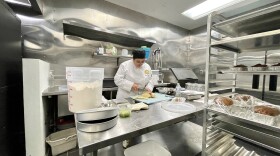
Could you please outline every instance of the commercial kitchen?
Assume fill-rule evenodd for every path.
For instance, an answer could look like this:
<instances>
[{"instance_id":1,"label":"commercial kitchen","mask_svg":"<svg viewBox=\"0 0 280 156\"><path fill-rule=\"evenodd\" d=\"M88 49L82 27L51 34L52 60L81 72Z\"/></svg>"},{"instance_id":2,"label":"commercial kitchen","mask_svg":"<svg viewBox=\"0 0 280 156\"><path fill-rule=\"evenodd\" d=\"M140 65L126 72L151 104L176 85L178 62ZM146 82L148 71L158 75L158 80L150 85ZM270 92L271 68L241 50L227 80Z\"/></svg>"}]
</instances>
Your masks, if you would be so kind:
<instances>
[{"instance_id":1,"label":"commercial kitchen","mask_svg":"<svg viewBox=\"0 0 280 156\"><path fill-rule=\"evenodd\" d=\"M178 0L174 1L168 0L53 0L0 0L0 45L1 49L0 100L1 111L0 124L0 156L52 156L182 156L273 156L280 155L280 86L278 80L280 73L280 0Z\"/></svg>"}]
</instances>

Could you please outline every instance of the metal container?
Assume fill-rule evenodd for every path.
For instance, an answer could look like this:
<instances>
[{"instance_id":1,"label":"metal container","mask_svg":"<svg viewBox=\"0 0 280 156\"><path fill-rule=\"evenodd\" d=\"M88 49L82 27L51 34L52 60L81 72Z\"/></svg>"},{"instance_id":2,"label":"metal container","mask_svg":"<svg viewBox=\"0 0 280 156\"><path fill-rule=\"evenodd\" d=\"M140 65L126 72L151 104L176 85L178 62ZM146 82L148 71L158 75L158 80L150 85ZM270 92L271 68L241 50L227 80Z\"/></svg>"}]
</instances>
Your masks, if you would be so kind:
<instances>
[{"instance_id":1,"label":"metal container","mask_svg":"<svg viewBox=\"0 0 280 156\"><path fill-rule=\"evenodd\" d=\"M233 71L248 71L248 67L234 67L229 70Z\"/></svg>"},{"instance_id":2,"label":"metal container","mask_svg":"<svg viewBox=\"0 0 280 156\"><path fill-rule=\"evenodd\" d=\"M280 70L280 66L270 66L269 69L271 71L279 71Z\"/></svg>"},{"instance_id":3,"label":"metal container","mask_svg":"<svg viewBox=\"0 0 280 156\"><path fill-rule=\"evenodd\" d=\"M118 108L116 107L101 107L103 108L98 108L86 110L75 113L76 115L76 121L88 121L99 120L106 119L114 117L118 115Z\"/></svg>"},{"instance_id":4,"label":"metal container","mask_svg":"<svg viewBox=\"0 0 280 156\"><path fill-rule=\"evenodd\" d=\"M108 119L98 120L82 122L77 121L76 125L78 130L85 132L98 132L103 131L109 129L113 127L117 124L118 118L118 116L113 117Z\"/></svg>"},{"instance_id":5,"label":"metal container","mask_svg":"<svg viewBox=\"0 0 280 156\"><path fill-rule=\"evenodd\" d=\"M266 71L268 68L269 67L248 67L248 71Z\"/></svg>"}]
</instances>

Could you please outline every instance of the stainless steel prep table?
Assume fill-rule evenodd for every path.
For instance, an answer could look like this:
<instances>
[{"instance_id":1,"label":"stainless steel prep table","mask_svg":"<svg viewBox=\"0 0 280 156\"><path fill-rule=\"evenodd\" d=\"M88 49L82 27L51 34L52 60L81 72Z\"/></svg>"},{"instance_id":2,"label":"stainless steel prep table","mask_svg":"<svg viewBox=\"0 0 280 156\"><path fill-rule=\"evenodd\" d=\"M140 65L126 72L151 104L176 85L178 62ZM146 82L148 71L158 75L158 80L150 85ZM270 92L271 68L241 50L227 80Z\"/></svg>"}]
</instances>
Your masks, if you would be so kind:
<instances>
[{"instance_id":1,"label":"stainless steel prep table","mask_svg":"<svg viewBox=\"0 0 280 156\"><path fill-rule=\"evenodd\" d=\"M95 133L87 133L77 130L77 134L79 150L79 155L84 155L88 153L93 153L93 155L97 155L97 150L105 147L111 145L121 142L124 140L128 139L145 134L150 132L155 131L173 124L190 119L192 117L202 112L204 108L204 105L200 103L188 102L194 105L197 109L193 112L181 114L182 113L175 113L167 111L161 108L161 103L157 103L150 105L148 110L144 110L132 113L131 117L127 118L119 118L116 126L106 131Z\"/></svg>"},{"instance_id":2,"label":"stainless steel prep table","mask_svg":"<svg viewBox=\"0 0 280 156\"><path fill-rule=\"evenodd\" d=\"M57 86L49 88L48 88L45 90L44 91L42 94L42 96L46 96L59 95L66 95L68 94L68 90L66 85L64 86ZM102 91L117 91L118 89L118 87L114 87L110 88L102 88Z\"/></svg>"}]
</instances>

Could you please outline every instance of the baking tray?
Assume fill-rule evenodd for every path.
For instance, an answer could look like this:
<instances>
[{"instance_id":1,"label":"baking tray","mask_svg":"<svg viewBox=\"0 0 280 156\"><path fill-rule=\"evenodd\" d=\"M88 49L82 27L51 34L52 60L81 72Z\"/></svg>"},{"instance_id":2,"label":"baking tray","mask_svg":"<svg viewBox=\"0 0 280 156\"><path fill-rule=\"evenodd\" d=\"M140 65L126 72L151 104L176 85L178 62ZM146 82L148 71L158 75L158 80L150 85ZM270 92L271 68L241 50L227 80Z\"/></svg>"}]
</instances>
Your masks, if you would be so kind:
<instances>
[{"instance_id":1,"label":"baking tray","mask_svg":"<svg viewBox=\"0 0 280 156\"><path fill-rule=\"evenodd\" d=\"M206 144L210 146L214 143L221 139L221 138L225 136L225 134L223 133L218 133L209 138L206 142Z\"/></svg>"},{"instance_id":2,"label":"baking tray","mask_svg":"<svg viewBox=\"0 0 280 156\"><path fill-rule=\"evenodd\" d=\"M103 108L98 108L86 110L75 113L76 115L76 120L79 121L87 121L100 120L104 119L111 118L118 115L118 108L116 107L101 107Z\"/></svg>"},{"instance_id":3,"label":"baking tray","mask_svg":"<svg viewBox=\"0 0 280 156\"><path fill-rule=\"evenodd\" d=\"M234 144L235 145L231 146L228 150L227 148L227 152L226 150L221 156L229 156L235 154L240 148L240 147Z\"/></svg>"},{"instance_id":4,"label":"baking tray","mask_svg":"<svg viewBox=\"0 0 280 156\"><path fill-rule=\"evenodd\" d=\"M218 134L219 133L221 133L221 131L217 129L216 130L212 130L207 133L207 137L210 138Z\"/></svg>"},{"instance_id":5,"label":"baking tray","mask_svg":"<svg viewBox=\"0 0 280 156\"><path fill-rule=\"evenodd\" d=\"M210 145L206 148L206 153L209 154L216 150L216 149L226 142L231 140L233 136L231 135L226 135L214 143Z\"/></svg>"},{"instance_id":6,"label":"baking tray","mask_svg":"<svg viewBox=\"0 0 280 156\"><path fill-rule=\"evenodd\" d=\"M98 132L103 131L109 129L113 127L117 124L118 118L118 116L117 116L110 118L101 120L87 121L79 122L78 120L76 123L77 129L84 132Z\"/></svg>"},{"instance_id":7,"label":"baking tray","mask_svg":"<svg viewBox=\"0 0 280 156\"><path fill-rule=\"evenodd\" d=\"M228 141L226 142L225 142L219 147L210 154L212 156L219 156L227 151L230 147L234 145L235 140L233 139Z\"/></svg>"}]
</instances>

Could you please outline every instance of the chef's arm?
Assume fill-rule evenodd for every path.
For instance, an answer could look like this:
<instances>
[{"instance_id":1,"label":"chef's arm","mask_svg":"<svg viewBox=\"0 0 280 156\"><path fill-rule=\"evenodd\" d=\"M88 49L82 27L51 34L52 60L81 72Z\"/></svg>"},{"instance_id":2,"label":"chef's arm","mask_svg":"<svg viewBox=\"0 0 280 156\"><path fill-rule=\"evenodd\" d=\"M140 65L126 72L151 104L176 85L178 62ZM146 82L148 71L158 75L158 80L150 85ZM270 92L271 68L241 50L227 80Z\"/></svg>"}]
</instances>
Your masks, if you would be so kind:
<instances>
[{"instance_id":1,"label":"chef's arm","mask_svg":"<svg viewBox=\"0 0 280 156\"><path fill-rule=\"evenodd\" d=\"M125 75L126 71L125 72L125 67L121 64L114 78L114 81L117 86L124 90L129 91L127 92L131 91L132 85L133 87L134 82L132 82L128 80L125 79Z\"/></svg>"},{"instance_id":2,"label":"chef's arm","mask_svg":"<svg viewBox=\"0 0 280 156\"><path fill-rule=\"evenodd\" d=\"M152 81L152 72L150 69L149 81L145 89L152 92L154 87L154 85Z\"/></svg>"}]
</instances>

